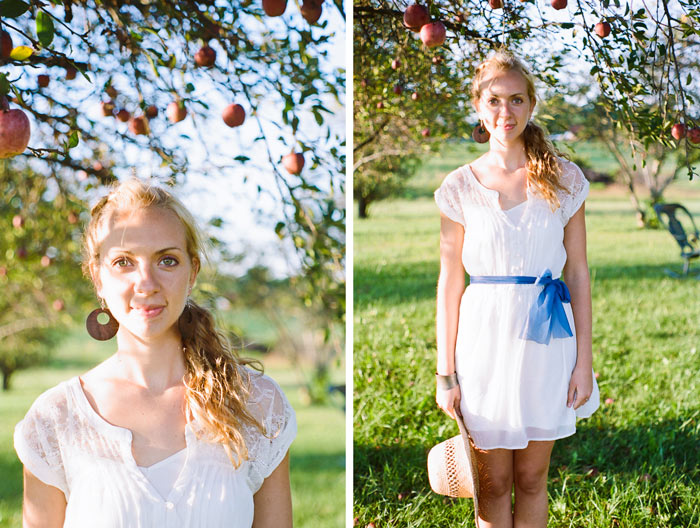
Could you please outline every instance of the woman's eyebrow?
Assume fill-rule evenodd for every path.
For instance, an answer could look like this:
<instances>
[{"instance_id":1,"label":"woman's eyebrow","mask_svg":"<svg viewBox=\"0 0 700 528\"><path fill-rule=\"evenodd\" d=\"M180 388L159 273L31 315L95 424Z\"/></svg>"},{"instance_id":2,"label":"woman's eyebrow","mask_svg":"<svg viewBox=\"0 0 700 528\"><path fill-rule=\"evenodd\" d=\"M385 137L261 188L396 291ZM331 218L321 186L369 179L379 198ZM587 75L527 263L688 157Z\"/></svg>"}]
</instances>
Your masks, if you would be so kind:
<instances>
[{"instance_id":1,"label":"woman's eyebrow","mask_svg":"<svg viewBox=\"0 0 700 528\"><path fill-rule=\"evenodd\" d=\"M131 255L134 253L128 249L124 248L112 247L107 253L121 253ZM175 250L176 251L184 251L178 247L172 246L156 251L155 254L161 254Z\"/></svg>"}]
</instances>

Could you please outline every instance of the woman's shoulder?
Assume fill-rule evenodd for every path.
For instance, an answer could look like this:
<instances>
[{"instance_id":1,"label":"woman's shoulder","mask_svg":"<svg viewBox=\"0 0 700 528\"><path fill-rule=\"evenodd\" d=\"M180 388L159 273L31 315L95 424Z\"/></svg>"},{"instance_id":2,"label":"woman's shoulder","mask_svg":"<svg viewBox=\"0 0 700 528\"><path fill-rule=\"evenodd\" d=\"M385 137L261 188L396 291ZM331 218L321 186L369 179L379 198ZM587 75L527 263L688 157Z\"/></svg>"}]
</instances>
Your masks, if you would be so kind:
<instances>
[{"instance_id":1,"label":"woman's shoulder","mask_svg":"<svg viewBox=\"0 0 700 528\"><path fill-rule=\"evenodd\" d=\"M62 381L57 385L43 392L35 399L27 413L26 417L46 421L61 422L65 420L66 416L74 407L72 404L74 385L79 382L77 376L68 380Z\"/></svg>"},{"instance_id":2,"label":"woman's shoulder","mask_svg":"<svg viewBox=\"0 0 700 528\"><path fill-rule=\"evenodd\" d=\"M264 421L274 417L280 417L288 414L293 411L287 398L279 384L269 376L261 372L252 369L248 367L243 367L244 376L249 380L249 393L247 401L248 410L259 420Z\"/></svg>"},{"instance_id":3,"label":"woman's shoulder","mask_svg":"<svg viewBox=\"0 0 700 528\"><path fill-rule=\"evenodd\" d=\"M574 162L566 158L559 156L558 159L561 169L560 181L566 188L570 188L571 186L580 185L586 179L580 167Z\"/></svg>"}]
</instances>

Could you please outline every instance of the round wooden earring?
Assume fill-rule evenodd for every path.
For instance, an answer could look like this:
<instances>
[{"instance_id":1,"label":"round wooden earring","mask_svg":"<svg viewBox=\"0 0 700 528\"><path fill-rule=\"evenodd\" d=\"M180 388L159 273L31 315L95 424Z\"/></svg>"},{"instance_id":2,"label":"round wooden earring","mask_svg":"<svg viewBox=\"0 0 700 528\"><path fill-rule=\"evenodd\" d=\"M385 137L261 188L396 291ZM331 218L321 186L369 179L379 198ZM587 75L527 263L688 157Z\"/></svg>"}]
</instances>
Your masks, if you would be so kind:
<instances>
[{"instance_id":1,"label":"round wooden earring","mask_svg":"<svg viewBox=\"0 0 700 528\"><path fill-rule=\"evenodd\" d=\"M86 329L90 336L99 341L105 341L114 337L119 329L119 324L108 309L98 308L90 313L86 321ZM98 316L104 312L109 318L108 322L103 325L98 320Z\"/></svg>"},{"instance_id":2,"label":"round wooden earring","mask_svg":"<svg viewBox=\"0 0 700 528\"><path fill-rule=\"evenodd\" d=\"M481 122L472 130L472 137L476 143L484 143L488 142L490 138L490 134L485 128Z\"/></svg>"},{"instance_id":3,"label":"round wooden earring","mask_svg":"<svg viewBox=\"0 0 700 528\"><path fill-rule=\"evenodd\" d=\"M181 315L178 320L178 329L181 335L182 340L185 341L191 340L193 338L195 331L195 322L192 308L190 306L188 302L185 307Z\"/></svg>"}]
</instances>

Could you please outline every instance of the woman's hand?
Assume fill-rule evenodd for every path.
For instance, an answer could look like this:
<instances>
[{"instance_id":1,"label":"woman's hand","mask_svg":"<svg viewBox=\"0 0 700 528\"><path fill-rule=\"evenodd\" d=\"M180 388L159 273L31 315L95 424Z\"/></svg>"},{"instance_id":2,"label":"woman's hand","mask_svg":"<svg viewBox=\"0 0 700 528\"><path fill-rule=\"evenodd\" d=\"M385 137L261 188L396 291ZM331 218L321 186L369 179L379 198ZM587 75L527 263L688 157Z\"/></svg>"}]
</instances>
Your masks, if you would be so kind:
<instances>
[{"instance_id":1,"label":"woman's hand","mask_svg":"<svg viewBox=\"0 0 700 528\"><path fill-rule=\"evenodd\" d=\"M455 420L457 415L461 417L460 402L461 398L461 394L459 386L454 387L446 390L438 388L436 390L436 402L439 408L441 409L449 416Z\"/></svg>"},{"instance_id":2,"label":"woman's hand","mask_svg":"<svg viewBox=\"0 0 700 528\"><path fill-rule=\"evenodd\" d=\"M577 409L587 402L592 394L593 386L592 369L589 367L576 366L573 370L569 385L567 403L567 408L573 405L573 409Z\"/></svg>"}]
</instances>

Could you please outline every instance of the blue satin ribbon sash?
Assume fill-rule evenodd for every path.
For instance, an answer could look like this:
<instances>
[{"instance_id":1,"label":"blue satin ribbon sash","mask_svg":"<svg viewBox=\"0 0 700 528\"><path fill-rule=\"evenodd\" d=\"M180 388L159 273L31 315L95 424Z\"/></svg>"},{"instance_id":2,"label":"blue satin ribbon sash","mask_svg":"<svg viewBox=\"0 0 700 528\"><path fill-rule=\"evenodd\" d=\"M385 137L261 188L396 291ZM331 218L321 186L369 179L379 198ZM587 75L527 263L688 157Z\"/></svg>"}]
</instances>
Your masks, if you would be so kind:
<instances>
[{"instance_id":1,"label":"blue satin ribbon sash","mask_svg":"<svg viewBox=\"0 0 700 528\"><path fill-rule=\"evenodd\" d=\"M552 279L552 272L548 269L538 277L530 276L470 276L470 284L529 284L542 285L543 289L531 307L520 334L521 338L534 341L541 344L549 344L551 338L563 338L574 336L562 303L570 303L570 292L565 283L560 279Z\"/></svg>"}]
</instances>

